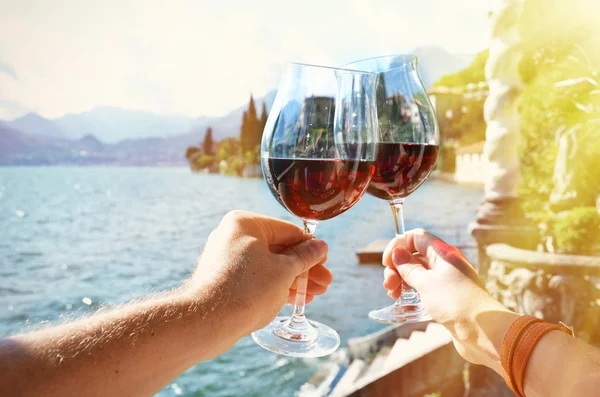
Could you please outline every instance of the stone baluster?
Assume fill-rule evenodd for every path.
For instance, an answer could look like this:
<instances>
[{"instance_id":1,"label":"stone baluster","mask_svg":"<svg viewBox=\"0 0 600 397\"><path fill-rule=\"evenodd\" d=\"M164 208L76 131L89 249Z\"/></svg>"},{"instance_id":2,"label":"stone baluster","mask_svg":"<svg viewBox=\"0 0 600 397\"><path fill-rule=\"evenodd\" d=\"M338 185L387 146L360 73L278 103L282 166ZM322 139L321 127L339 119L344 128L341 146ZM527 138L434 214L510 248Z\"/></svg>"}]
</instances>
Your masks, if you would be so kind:
<instances>
[{"instance_id":1,"label":"stone baluster","mask_svg":"<svg viewBox=\"0 0 600 397\"><path fill-rule=\"evenodd\" d=\"M505 0L500 2L491 17L492 33L489 58L486 65L485 72L489 87L489 95L484 106L484 115L487 125L484 153L487 163L484 200L479 209L477 220L469 229L477 241L479 249L479 270L481 277L486 278L489 261L485 254L485 246L494 243L506 243L524 248L531 248L535 243L535 230L526 225L518 197L517 189L520 179L520 166L518 148L520 135L519 118L515 104L521 90L522 83L518 69L519 62L522 56L521 43L518 30L518 23L522 10L522 0Z\"/></svg>"},{"instance_id":2,"label":"stone baluster","mask_svg":"<svg viewBox=\"0 0 600 397\"><path fill-rule=\"evenodd\" d=\"M524 216L519 202L517 189L520 179L520 165L518 149L520 135L518 114L514 104L521 91L522 83L518 69L519 62L522 56L521 42L517 25L522 12L522 0L501 0L492 12L491 21L492 34L485 72L489 88L489 94L484 106L484 115L487 125L484 155L487 161L486 178L484 190L484 200L479 209L476 222L470 225L471 232L477 241L479 254L478 263L480 276L485 280L488 274L489 260L486 254L486 246L496 243L505 243L526 248L532 247L535 240L535 229L524 226ZM508 388L501 377L486 367L475 365L467 365L469 376L465 397L500 396L513 396Z\"/></svg>"}]
</instances>

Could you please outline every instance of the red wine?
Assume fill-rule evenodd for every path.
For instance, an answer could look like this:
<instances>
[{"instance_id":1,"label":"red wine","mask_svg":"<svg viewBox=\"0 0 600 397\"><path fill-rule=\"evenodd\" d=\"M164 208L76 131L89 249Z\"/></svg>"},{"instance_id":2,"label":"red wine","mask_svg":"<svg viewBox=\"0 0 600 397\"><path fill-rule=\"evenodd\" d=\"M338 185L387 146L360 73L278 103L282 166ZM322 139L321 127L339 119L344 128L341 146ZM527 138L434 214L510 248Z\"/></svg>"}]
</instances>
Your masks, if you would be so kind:
<instances>
[{"instance_id":1,"label":"red wine","mask_svg":"<svg viewBox=\"0 0 600 397\"><path fill-rule=\"evenodd\" d=\"M303 219L310 220L327 220L344 212L354 205L363 195L373 175L374 166L370 162L354 160L269 158L263 160L263 168L267 182L271 191L281 204L291 213Z\"/></svg>"},{"instance_id":2,"label":"red wine","mask_svg":"<svg viewBox=\"0 0 600 397\"><path fill-rule=\"evenodd\" d=\"M375 171L368 188L368 193L376 197L387 200L406 197L416 190L426 179L434 167L438 156L439 149L437 145L410 143L378 143L377 148L377 156L374 162Z\"/></svg>"}]
</instances>

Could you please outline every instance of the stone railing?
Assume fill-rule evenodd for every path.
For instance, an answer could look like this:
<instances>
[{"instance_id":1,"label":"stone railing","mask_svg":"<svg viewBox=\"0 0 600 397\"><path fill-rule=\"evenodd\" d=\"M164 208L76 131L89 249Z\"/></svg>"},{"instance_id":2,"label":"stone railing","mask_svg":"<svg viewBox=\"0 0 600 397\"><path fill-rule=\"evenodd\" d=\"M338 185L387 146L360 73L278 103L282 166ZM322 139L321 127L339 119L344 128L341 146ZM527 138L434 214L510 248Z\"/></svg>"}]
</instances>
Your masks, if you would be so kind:
<instances>
[{"instance_id":1,"label":"stone railing","mask_svg":"<svg viewBox=\"0 0 600 397\"><path fill-rule=\"evenodd\" d=\"M574 329L577 336L593 344L600 345L600 257L553 254L519 249L503 244L491 244L486 250L490 265L486 281L486 287L491 294L509 308L519 313L533 315L554 323L561 321Z\"/></svg>"}]
</instances>

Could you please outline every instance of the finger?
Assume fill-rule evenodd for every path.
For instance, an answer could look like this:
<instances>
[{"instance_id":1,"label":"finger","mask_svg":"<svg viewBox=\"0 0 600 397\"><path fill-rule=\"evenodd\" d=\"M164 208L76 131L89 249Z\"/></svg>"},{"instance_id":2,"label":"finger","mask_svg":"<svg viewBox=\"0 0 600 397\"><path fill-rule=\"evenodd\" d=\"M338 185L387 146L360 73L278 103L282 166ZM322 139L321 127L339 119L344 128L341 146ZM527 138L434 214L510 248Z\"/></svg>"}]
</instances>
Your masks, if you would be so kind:
<instances>
[{"instance_id":1,"label":"finger","mask_svg":"<svg viewBox=\"0 0 600 397\"><path fill-rule=\"evenodd\" d=\"M422 262L418 260L415 256L409 255L407 259L406 250L401 248L397 248L392 251L392 261L400 277L407 283L418 290L423 286L426 281L428 270L424 267Z\"/></svg>"},{"instance_id":2,"label":"finger","mask_svg":"<svg viewBox=\"0 0 600 397\"><path fill-rule=\"evenodd\" d=\"M327 259L327 257L309 270L309 279L322 286L327 287L332 283L333 277L331 271L327 267L323 266Z\"/></svg>"},{"instance_id":3,"label":"finger","mask_svg":"<svg viewBox=\"0 0 600 397\"><path fill-rule=\"evenodd\" d=\"M401 295L402 291L402 286L400 285L399 287L392 291L388 291L387 294L389 297L395 300L399 299Z\"/></svg>"},{"instance_id":4,"label":"finger","mask_svg":"<svg viewBox=\"0 0 600 397\"><path fill-rule=\"evenodd\" d=\"M327 257L328 248L326 243L322 240L316 239L310 239L292 246L277 256L282 261L291 269L295 277L307 271L318 264Z\"/></svg>"},{"instance_id":5,"label":"finger","mask_svg":"<svg viewBox=\"0 0 600 397\"><path fill-rule=\"evenodd\" d=\"M411 252L417 252L427 258L429 267L434 269L437 262L436 260L438 257L447 262L449 262L453 259L457 259L460 255L460 259L464 259L460 250L448 244L436 236L422 229L416 229L406 233L406 247Z\"/></svg>"},{"instance_id":6,"label":"finger","mask_svg":"<svg viewBox=\"0 0 600 397\"><path fill-rule=\"evenodd\" d=\"M422 229L416 229L405 233L403 236L398 236L389 243L383 255L383 264L390 267L394 266L391 259L392 253L396 248L402 248L405 252L401 253L404 256L415 253L420 254L423 258L427 258L426 264L430 268L434 268L436 264L436 258L440 257L448 262L449 256L460 253L459 250L446 243L434 235Z\"/></svg>"},{"instance_id":7,"label":"finger","mask_svg":"<svg viewBox=\"0 0 600 397\"><path fill-rule=\"evenodd\" d=\"M392 257L392 251L398 248L402 250L408 258L412 254L406 248L405 235L401 236L398 236L389 242L385 249L382 257L382 261L383 265L389 267L394 268L391 257Z\"/></svg>"},{"instance_id":8,"label":"finger","mask_svg":"<svg viewBox=\"0 0 600 397\"><path fill-rule=\"evenodd\" d=\"M401 284L402 279L395 268L386 267L384 271L384 281L383 285L385 289L392 291L399 287Z\"/></svg>"},{"instance_id":9,"label":"finger","mask_svg":"<svg viewBox=\"0 0 600 397\"><path fill-rule=\"evenodd\" d=\"M291 292L287 299L287 304L294 305L296 296L295 297L295 292L294 290L292 294ZM306 299L305 304L307 304L313 301L315 296L311 294L306 294Z\"/></svg>"},{"instance_id":10,"label":"finger","mask_svg":"<svg viewBox=\"0 0 600 397\"><path fill-rule=\"evenodd\" d=\"M275 245L288 246L313 238L312 234L305 233L303 229L293 223L277 219L256 214L253 214L254 219L261 228L263 229L266 240L269 245Z\"/></svg>"},{"instance_id":11,"label":"finger","mask_svg":"<svg viewBox=\"0 0 600 397\"><path fill-rule=\"evenodd\" d=\"M320 295L324 294L327 290L328 288L325 286L320 285L313 282L313 281L309 280L307 284L307 288L306 292L313 295ZM294 293L295 294L297 290L297 286L291 286L289 290L290 294Z\"/></svg>"},{"instance_id":12,"label":"finger","mask_svg":"<svg viewBox=\"0 0 600 397\"><path fill-rule=\"evenodd\" d=\"M406 233L406 245L408 250L414 249L427 258L427 264L429 269L435 269L436 265L444 264L450 264L463 273L481 287L483 287L483 282L479 278L473 266L459 249L447 243L422 229L417 229ZM436 261L439 257L442 261Z\"/></svg>"},{"instance_id":13,"label":"finger","mask_svg":"<svg viewBox=\"0 0 600 397\"><path fill-rule=\"evenodd\" d=\"M309 270L308 283L312 282L318 285L322 286L326 288L331 284L332 280L332 275L328 268L324 268L323 264L326 260L326 258ZM290 288L296 290L297 288L298 277L296 277L293 282Z\"/></svg>"},{"instance_id":14,"label":"finger","mask_svg":"<svg viewBox=\"0 0 600 397\"><path fill-rule=\"evenodd\" d=\"M422 255L427 256L428 250L433 244L434 242L439 241L444 242L436 236L428 232L423 229L415 229L410 231L405 234L405 239L406 249L411 252L417 252Z\"/></svg>"}]
</instances>

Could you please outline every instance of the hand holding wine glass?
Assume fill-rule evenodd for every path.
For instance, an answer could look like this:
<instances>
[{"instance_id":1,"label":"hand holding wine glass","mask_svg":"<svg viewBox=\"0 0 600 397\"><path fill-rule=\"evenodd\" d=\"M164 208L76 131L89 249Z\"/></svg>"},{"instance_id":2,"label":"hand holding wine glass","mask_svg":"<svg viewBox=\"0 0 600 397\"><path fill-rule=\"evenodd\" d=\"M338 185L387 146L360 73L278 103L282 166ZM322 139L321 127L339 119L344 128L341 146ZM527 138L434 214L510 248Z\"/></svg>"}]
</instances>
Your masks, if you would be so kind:
<instances>
[{"instance_id":1,"label":"hand holding wine glass","mask_svg":"<svg viewBox=\"0 0 600 397\"><path fill-rule=\"evenodd\" d=\"M305 233L302 228L288 222L245 211L238 210L227 213L216 229L212 231L197 264L197 270L188 281L184 289L186 294L194 296L202 295L207 291L219 291L222 302L231 302L213 310L227 310L220 316L236 322L237 326L231 326L233 341L264 326L274 318L285 302L293 304L296 294L295 278L308 271L307 301L311 301L315 295L324 294L332 280L331 272L323 265L327 257L328 248L326 243ZM244 280L244 283L234 283L233 280Z\"/></svg>"},{"instance_id":2,"label":"hand holding wine glass","mask_svg":"<svg viewBox=\"0 0 600 397\"><path fill-rule=\"evenodd\" d=\"M306 232L314 234L318 222L338 216L353 206L364 194L373 174L373 162L375 158L376 113L375 96L378 74L300 64L287 64L264 131L261 152L263 172L268 186L279 203L302 220ZM281 354L303 357L316 357L326 355L336 350L340 342L338 334L326 325L306 319L304 312L307 273L298 277L296 299L292 317L279 317L267 327L254 333L253 338L262 347Z\"/></svg>"},{"instance_id":3,"label":"hand holding wine glass","mask_svg":"<svg viewBox=\"0 0 600 397\"><path fill-rule=\"evenodd\" d=\"M368 188L368 193L388 202L393 212L396 236L402 236L404 232L403 205L405 198L416 190L426 179L435 166L438 154L439 134L435 114L420 77L416 57L409 55L393 55L359 61L343 66L350 68L379 73L379 77L376 96L378 120L377 153L375 163L375 172ZM403 282L401 295L394 305L371 311L368 316L375 321L386 323L395 323L416 322L430 319L420 300L418 293L407 284Z\"/></svg>"}]
</instances>

